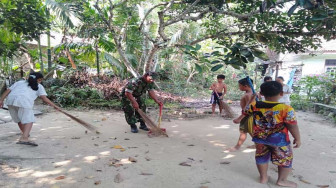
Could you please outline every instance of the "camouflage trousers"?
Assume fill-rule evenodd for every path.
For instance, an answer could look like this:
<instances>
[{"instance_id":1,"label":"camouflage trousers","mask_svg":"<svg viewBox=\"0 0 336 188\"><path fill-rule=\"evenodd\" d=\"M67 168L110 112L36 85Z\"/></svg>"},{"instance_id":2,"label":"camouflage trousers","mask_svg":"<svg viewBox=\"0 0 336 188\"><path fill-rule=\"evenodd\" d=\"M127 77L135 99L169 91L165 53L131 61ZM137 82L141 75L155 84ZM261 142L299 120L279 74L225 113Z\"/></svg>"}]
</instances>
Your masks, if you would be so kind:
<instances>
[{"instance_id":1,"label":"camouflage trousers","mask_svg":"<svg viewBox=\"0 0 336 188\"><path fill-rule=\"evenodd\" d=\"M125 96L122 96L122 102L121 100L122 106L122 108L124 112L126 121L129 125L133 125L137 123L137 122L144 123L141 117L137 111L136 113L136 111L133 107L130 100ZM140 109L146 112L146 106L143 98L139 97L134 97L139 105Z\"/></svg>"}]
</instances>

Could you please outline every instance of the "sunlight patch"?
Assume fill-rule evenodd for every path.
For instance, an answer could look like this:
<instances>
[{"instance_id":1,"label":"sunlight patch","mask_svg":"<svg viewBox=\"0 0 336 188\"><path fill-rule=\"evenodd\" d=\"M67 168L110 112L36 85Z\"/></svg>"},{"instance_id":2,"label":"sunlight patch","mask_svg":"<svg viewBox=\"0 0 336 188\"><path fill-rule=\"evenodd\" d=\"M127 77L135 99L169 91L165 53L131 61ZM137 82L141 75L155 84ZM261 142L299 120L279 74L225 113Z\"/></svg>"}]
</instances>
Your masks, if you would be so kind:
<instances>
[{"instance_id":1,"label":"sunlight patch","mask_svg":"<svg viewBox=\"0 0 336 188\"><path fill-rule=\"evenodd\" d=\"M227 159L235 157L236 156L232 154L228 154L228 155L223 158L223 159Z\"/></svg>"},{"instance_id":2,"label":"sunlight patch","mask_svg":"<svg viewBox=\"0 0 336 188\"><path fill-rule=\"evenodd\" d=\"M68 164L72 161L70 160L65 160L67 161L55 162L54 165L57 166L63 166Z\"/></svg>"},{"instance_id":3,"label":"sunlight patch","mask_svg":"<svg viewBox=\"0 0 336 188\"><path fill-rule=\"evenodd\" d=\"M52 171L43 171L45 172L40 171L36 171L36 172L32 174L32 176L37 177L45 177L50 175L54 175L58 174L62 172L62 170L54 170Z\"/></svg>"},{"instance_id":4,"label":"sunlight patch","mask_svg":"<svg viewBox=\"0 0 336 188\"><path fill-rule=\"evenodd\" d=\"M110 155L111 152L109 151L105 151L100 153L102 155Z\"/></svg>"},{"instance_id":5,"label":"sunlight patch","mask_svg":"<svg viewBox=\"0 0 336 188\"><path fill-rule=\"evenodd\" d=\"M222 126L214 127L214 129L229 129L230 127L230 125L220 125Z\"/></svg>"},{"instance_id":6,"label":"sunlight patch","mask_svg":"<svg viewBox=\"0 0 336 188\"><path fill-rule=\"evenodd\" d=\"M215 135L211 133L206 135L207 137L211 137Z\"/></svg>"},{"instance_id":7,"label":"sunlight patch","mask_svg":"<svg viewBox=\"0 0 336 188\"><path fill-rule=\"evenodd\" d=\"M256 151L256 149L246 149L241 152L247 153L250 153Z\"/></svg>"},{"instance_id":8,"label":"sunlight patch","mask_svg":"<svg viewBox=\"0 0 336 188\"><path fill-rule=\"evenodd\" d=\"M67 171L69 172L73 172L81 170L80 168L74 167L72 168L71 168Z\"/></svg>"},{"instance_id":9,"label":"sunlight patch","mask_svg":"<svg viewBox=\"0 0 336 188\"><path fill-rule=\"evenodd\" d=\"M86 162L91 162L99 158L96 156L86 156L88 157L84 157L84 160L86 160Z\"/></svg>"},{"instance_id":10,"label":"sunlight patch","mask_svg":"<svg viewBox=\"0 0 336 188\"><path fill-rule=\"evenodd\" d=\"M227 145L220 143L215 143L214 146L226 147L225 146Z\"/></svg>"},{"instance_id":11,"label":"sunlight patch","mask_svg":"<svg viewBox=\"0 0 336 188\"><path fill-rule=\"evenodd\" d=\"M26 171L22 171L15 174L12 174L13 177L20 178L26 177L33 173L35 171L31 170L24 170Z\"/></svg>"}]
</instances>

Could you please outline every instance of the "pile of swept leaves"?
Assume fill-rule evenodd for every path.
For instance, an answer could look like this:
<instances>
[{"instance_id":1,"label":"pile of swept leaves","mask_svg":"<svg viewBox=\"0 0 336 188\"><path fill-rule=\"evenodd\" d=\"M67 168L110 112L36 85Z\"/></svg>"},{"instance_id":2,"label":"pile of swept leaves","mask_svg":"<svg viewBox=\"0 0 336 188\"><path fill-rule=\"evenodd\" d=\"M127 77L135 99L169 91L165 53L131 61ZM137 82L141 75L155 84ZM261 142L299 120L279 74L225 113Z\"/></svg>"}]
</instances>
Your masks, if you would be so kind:
<instances>
[{"instance_id":1,"label":"pile of swept leaves","mask_svg":"<svg viewBox=\"0 0 336 188\"><path fill-rule=\"evenodd\" d=\"M117 77L113 77L106 75L102 75L98 76L90 74L85 71L74 71L63 75L63 79L49 79L43 82L43 84L46 88L49 98L56 103L63 107L73 107L71 108L83 107L98 108L121 109L120 94L122 90L127 83L127 80L122 80ZM173 102L179 103L183 101L182 97L175 96L169 93L163 92L161 91L157 93L164 102L175 103ZM156 106L151 99L146 99L147 106Z\"/></svg>"}]
</instances>

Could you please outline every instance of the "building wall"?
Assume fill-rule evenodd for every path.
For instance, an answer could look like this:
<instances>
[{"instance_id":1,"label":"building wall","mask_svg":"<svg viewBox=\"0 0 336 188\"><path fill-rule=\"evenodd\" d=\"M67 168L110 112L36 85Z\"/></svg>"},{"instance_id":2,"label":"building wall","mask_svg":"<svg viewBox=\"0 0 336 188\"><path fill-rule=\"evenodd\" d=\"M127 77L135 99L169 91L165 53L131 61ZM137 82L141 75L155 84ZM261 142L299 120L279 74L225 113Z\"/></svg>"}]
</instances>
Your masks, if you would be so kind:
<instances>
[{"instance_id":1,"label":"building wall","mask_svg":"<svg viewBox=\"0 0 336 188\"><path fill-rule=\"evenodd\" d=\"M336 59L336 54L328 54L324 53L326 54L317 54L316 56L312 56L307 54L286 54L282 56L283 60L283 65L284 69L283 71L287 72L291 69L290 67L297 65L303 64L302 69L302 76L304 76L314 74L321 74L325 73L325 60L328 59Z\"/></svg>"}]
</instances>

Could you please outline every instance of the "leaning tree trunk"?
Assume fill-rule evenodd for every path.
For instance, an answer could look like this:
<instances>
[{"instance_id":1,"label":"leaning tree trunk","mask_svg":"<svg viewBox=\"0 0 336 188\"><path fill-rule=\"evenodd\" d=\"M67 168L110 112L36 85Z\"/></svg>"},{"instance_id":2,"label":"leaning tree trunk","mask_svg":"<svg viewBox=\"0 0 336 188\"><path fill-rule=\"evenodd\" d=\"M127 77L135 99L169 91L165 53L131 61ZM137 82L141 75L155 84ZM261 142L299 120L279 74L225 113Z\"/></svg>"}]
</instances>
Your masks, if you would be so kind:
<instances>
[{"instance_id":1,"label":"leaning tree trunk","mask_svg":"<svg viewBox=\"0 0 336 188\"><path fill-rule=\"evenodd\" d=\"M38 42L39 55L40 67L40 71L43 76L44 73L44 68L42 56L41 44L40 37L39 35Z\"/></svg>"},{"instance_id":2,"label":"leaning tree trunk","mask_svg":"<svg viewBox=\"0 0 336 188\"><path fill-rule=\"evenodd\" d=\"M156 45L154 45L150 51L147 57L144 68L144 73L151 71L154 64L153 59L153 58L155 54L159 49L160 48Z\"/></svg>"},{"instance_id":3,"label":"leaning tree trunk","mask_svg":"<svg viewBox=\"0 0 336 188\"><path fill-rule=\"evenodd\" d=\"M48 71L49 73L52 69L51 54L51 50L50 37L51 39L50 32L50 25L48 25L47 30L47 35L48 45L47 49L48 65ZM48 19L49 21L50 15L49 10L46 10L47 21Z\"/></svg>"},{"instance_id":4,"label":"leaning tree trunk","mask_svg":"<svg viewBox=\"0 0 336 188\"><path fill-rule=\"evenodd\" d=\"M100 73L99 58L99 53L98 49L98 45L97 42L95 47L96 53L96 57L97 71L98 77Z\"/></svg>"}]
</instances>

